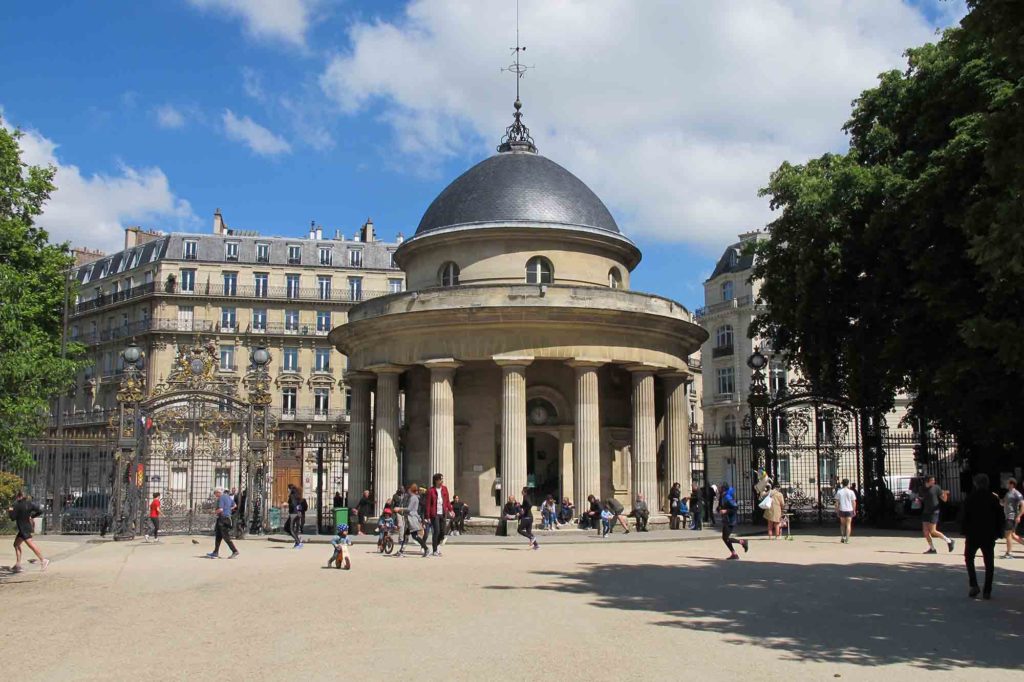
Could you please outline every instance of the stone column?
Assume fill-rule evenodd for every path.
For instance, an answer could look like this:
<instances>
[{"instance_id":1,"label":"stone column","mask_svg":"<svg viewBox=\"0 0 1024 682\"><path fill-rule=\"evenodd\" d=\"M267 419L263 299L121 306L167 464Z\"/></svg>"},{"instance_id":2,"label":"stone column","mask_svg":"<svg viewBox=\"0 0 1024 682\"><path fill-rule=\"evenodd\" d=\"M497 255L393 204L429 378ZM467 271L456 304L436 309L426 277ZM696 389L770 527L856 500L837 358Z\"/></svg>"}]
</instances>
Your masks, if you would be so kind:
<instances>
[{"instance_id":1,"label":"stone column","mask_svg":"<svg viewBox=\"0 0 1024 682\"><path fill-rule=\"evenodd\" d=\"M453 379L458 363L451 359L433 360L423 363L430 371L430 420L429 479L436 473L442 473L447 486L451 489L456 486L455 475L455 444Z\"/></svg>"},{"instance_id":2,"label":"stone column","mask_svg":"<svg viewBox=\"0 0 1024 682\"><path fill-rule=\"evenodd\" d=\"M632 397L633 418L632 441L632 493L634 500L638 494L643 494L650 508L656 510L661 506L658 498L656 452L656 433L654 391L654 376L652 368L641 366L629 368L632 373L633 392Z\"/></svg>"},{"instance_id":3,"label":"stone column","mask_svg":"<svg viewBox=\"0 0 1024 682\"><path fill-rule=\"evenodd\" d=\"M347 504L353 507L369 484L369 449L371 420L370 407L371 383L375 377L369 373L351 372L345 374L345 380L351 388L351 407L349 431L349 460L347 494Z\"/></svg>"},{"instance_id":4,"label":"stone column","mask_svg":"<svg viewBox=\"0 0 1024 682\"><path fill-rule=\"evenodd\" d=\"M690 379L688 372L677 371L663 375L666 401L665 417L666 421L666 475L668 488L675 482L680 483L683 496L689 495L691 485L689 403L687 384ZM667 513L669 509L662 509ZM663 500L662 505L667 503Z\"/></svg>"},{"instance_id":5,"label":"stone column","mask_svg":"<svg viewBox=\"0 0 1024 682\"><path fill-rule=\"evenodd\" d=\"M378 515L382 512L384 504L394 493L399 483L399 468L398 463L399 441L399 378L403 369L395 366L384 366L373 369L377 376L375 431L375 479L374 490L375 510Z\"/></svg>"},{"instance_id":6,"label":"stone column","mask_svg":"<svg viewBox=\"0 0 1024 682\"><path fill-rule=\"evenodd\" d=\"M600 455L599 389L597 370L604 361L574 359L567 363L575 369L576 400L575 405L575 427L573 451L573 503L579 513L587 508L587 496L591 494L601 498Z\"/></svg>"},{"instance_id":7,"label":"stone column","mask_svg":"<svg viewBox=\"0 0 1024 682\"><path fill-rule=\"evenodd\" d=\"M502 427L501 454L502 502L506 501L510 495L521 498L521 492L527 481L526 397L526 368L532 361L533 357L495 357L495 361L501 366L503 372L502 383Z\"/></svg>"}]
</instances>

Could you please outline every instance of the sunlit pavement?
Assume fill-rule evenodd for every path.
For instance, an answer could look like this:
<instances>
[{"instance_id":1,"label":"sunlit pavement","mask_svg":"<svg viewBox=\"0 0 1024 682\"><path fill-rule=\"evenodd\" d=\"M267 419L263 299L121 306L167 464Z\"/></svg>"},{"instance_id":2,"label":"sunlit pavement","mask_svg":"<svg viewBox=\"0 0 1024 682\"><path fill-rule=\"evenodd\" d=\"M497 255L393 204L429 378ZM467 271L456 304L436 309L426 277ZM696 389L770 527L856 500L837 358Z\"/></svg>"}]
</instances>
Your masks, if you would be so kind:
<instances>
[{"instance_id":1,"label":"sunlit pavement","mask_svg":"<svg viewBox=\"0 0 1024 682\"><path fill-rule=\"evenodd\" d=\"M445 679L716 679L749 676L753 679L895 679L926 672L943 679L980 679L1019 667L1024 595L1024 561L998 560L994 601L969 600L961 550L924 556L924 540L914 535L855 537L849 546L818 530L786 542L756 538L739 561L725 561L726 548L715 538L670 542L587 541L545 545L533 552L523 542L497 545L448 544L442 558L384 557L366 543L354 547L352 571L324 569L331 549L312 543L300 549L261 538L241 541L239 559L207 559L212 537L171 537L158 544L41 539L41 546L54 560L45 574L32 563L19 575L0 568L0 600L9 630L0 643L12 679L181 679L223 674L258 679L339 679L353 674L374 680L389 675L441 676ZM13 562L13 550L5 546L1 567Z\"/></svg>"}]
</instances>

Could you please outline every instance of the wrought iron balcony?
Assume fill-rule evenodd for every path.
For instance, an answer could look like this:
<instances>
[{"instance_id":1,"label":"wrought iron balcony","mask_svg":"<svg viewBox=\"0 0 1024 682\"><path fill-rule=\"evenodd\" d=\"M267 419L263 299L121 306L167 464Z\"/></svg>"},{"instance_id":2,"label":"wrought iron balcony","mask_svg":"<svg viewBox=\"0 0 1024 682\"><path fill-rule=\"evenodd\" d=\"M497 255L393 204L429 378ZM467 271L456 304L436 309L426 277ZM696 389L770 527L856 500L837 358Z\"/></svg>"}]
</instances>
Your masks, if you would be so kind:
<instances>
[{"instance_id":1,"label":"wrought iron balcony","mask_svg":"<svg viewBox=\"0 0 1024 682\"><path fill-rule=\"evenodd\" d=\"M700 320L713 314L728 310L735 309L746 308L754 302L749 294L744 296L738 297L729 300L699 308L695 311L694 315L695 319Z\"/></svg>"},{"instance_id":2,"label":"wrought iron balcony","mask_svg":"<svg viewBox=\"0 0 1024 682\"><path fill-rule=\"evenodd\" d=\"M712 349L712 357L717 358L731 356L734 354L734 346L731 344L716 347Z\"/></svg>"},{"instance_id":3,"label":"wrought iron balcony","mask_svg":"<svg viewBox=\"0 0 1024 682\"><path fill-rule=\"evenodd\" d=\"M320 409L310 408L302 408L286 409L278 407L271 407L271 413L278 418L279 422L331 422L348 421L349 417L349 411L341 408Z\"/></svg>"}]
</instances>

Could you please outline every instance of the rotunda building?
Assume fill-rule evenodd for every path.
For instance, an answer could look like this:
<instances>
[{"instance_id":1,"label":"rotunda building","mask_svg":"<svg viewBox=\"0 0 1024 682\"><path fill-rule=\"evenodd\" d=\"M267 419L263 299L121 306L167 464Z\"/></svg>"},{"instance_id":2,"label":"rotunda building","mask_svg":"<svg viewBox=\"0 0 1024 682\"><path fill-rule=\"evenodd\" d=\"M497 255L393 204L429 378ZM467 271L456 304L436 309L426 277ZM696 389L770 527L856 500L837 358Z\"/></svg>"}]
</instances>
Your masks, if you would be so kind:
<instances>
[{"instance_id":1,"label":"rotunda building","mask_svg":"<svg viewBox=\"0 0 1024 682\"><path fill-rule=\"evenodd\" d=\"M348 490L357 492L372 487L378 513L401 482L429 485L433 472L442 473L449 488L467 502L475 516L496 517L508 496L528 487L537 502L549 494L585 506L588 494L619 498L627 508L642 493L653 510L665 507L668 486L677 480L689 489L688 359L708 336L685 307L671 299L630 290L630 274L642 259L639 249L621 233L606 205L576 176L538 153L521 119L517 100L515 120L495 155L477 164L447 186L427 208L416 231L395 253L396 262L406 273L408 291L366 301L350 310L347 323L331 331L330 342L349 358L346 382L351 390Z\"/></svg>"}]
</instances>

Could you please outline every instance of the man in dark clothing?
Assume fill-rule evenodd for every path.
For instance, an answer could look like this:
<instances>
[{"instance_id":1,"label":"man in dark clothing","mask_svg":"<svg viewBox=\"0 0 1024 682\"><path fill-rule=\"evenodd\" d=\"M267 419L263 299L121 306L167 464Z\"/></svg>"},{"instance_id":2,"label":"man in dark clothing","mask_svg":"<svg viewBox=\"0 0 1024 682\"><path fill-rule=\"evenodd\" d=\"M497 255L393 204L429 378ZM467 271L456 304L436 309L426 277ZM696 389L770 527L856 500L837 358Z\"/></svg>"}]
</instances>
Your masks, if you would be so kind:
<instances>
[{"instance_id":1,"label":"man in dark clothing","mask_svg":"<svg viewBox=\"0 0 1024 682\"><path fill-rule=\"evenodd\" d=\"M594 495L588 495L589 509L581 514L580 523L581 528L585 529L590 528L595 529L599 528L602 510L600 502Z\"/></svg>"},{"instance_id":2,"label":"man in dark clothing","mask_svg":"<svg viewBox=\"0 0 1024 682\"><path fill-rule=\"evenodd\" d=\"M341 491L336 491L333 500L333 508L344 508L344 500L340 492Z\"/></svg>"},{"instance_id":3,"label":"man in dark clothing","mask_svg":"<svg viewBox=\"0 0 1024 682\"><path fill-rule=\"evenodd\" d=\"M215 546L213 551L206 556L213 559L219 558L219 550L222 542L226 542L232 553L229 558L234 559L240 555L231 538L231 516L235 508L235 503L229 494L218 488L214 492L214 500L216 505L215 514Z\"/></svg>"},{"instance_id":4,"label":"man in dark clothing","mask_svg":"<svg viewBox=\"0 0 1024 682\"><path fill-rule=\"evenodd\" d=\"M996 541L1003 535L1003 509L998 497L989 488L989 477L984 474L979 474L974 477L974 489L965 501L962 525L962 532L966 539L964 556L969 578L969 597L974 598L980 593L975 568L975 557L978 550L982 553L985 569L985 576L983 596L986 600L991 598L994 570L994 549Z\"/></svg>"},{"instance_id":5,"label":"man in dark clothing","mask_svg":"<svg viewBox=\"0 0 1024 682\"><path fill-rule=\"evenodd\" d=\"M373 515L374 505L369 490L364 490L360 499L357 504L355 509L357 520L357 534L365 534L364 525L369 517Z\"/></svg>"},{"instance_id":6,"label":"man in dark clothing","mask_svg":"<svg viewBox=\"0 0 1024 682\"><path fill-rule=\"evenodd\" d=\"M519 516L518 533L528 540L530 548L534 550L539 549L539 544L532 533L533 517L532 510L533 504L529 494L529 489L525 487L522 490L522 501Z\"/></svg>"},{"instance_id":7,"label":"man in dark clothing","mask_svg":"<svg viewBox=\"0 0 1024 682\"><path fill-rule=\"evenodd\" d=\"M935 554L936 550L933 545L932 537L939 538L946 543L949 552L953 551L955 542L937 530L940 519L940 503L948 501L948 491L944 491L937 485L935 476L928 476L925 480L925 485L920 494L922 498L922 529L929 548L924 554Z\"/></svg>"},{"instance_id":8,"label":"man in dark clothing","mask_svg":"<svg viewBox=\"0 0 1024 682\"><path fill-rule=\"evenodd\" d=\"M469 507L461 500L459 495L455 494L451 501L454 516L453 514L450 525L449 534L455 534L460 535L465 532L465 522L468 517Z\"/></svg>"},{"instance_id":9,"label":"man in dark clothing","mask_svg":"<svg viewBox=\"0 0 1024 682\"><path fill-rule=\"evenodd\" d=\"M288 525L289 531L294 541L293 548L301 548L302 544L300 536L301 528L300 524L301 514L301 497L297 488L292 484L288 484L289 494L287 503L288 507Z\"/></svg>"},{"instance_id":10,"label":"man in dark clothing","mask_svg":"<svg viewBox=\"0 0 1024 682\"><path fill-rule=\"evenodd\" d=\"M8 508L8 517L16 523L17 531L14 542L14 547L16 555L16 561L12 569L13 573L23 570L21 565L22 553L21 545L25 544L32 550L39 559L41 571L46 569L50 561L44 557L32 538L33 530L33 519L43 513L41 508L26 496L23 492L19 491L16 495L12 506Z\"/></svg>"},{"instance_id":11,"label":"man in dark clothing","mask_svg":"<svg viewBox=\"0 0 1024 682\"><path fill-rule=\"evenodd\" d=\"M691 511L691 530L702 530L703 514L703 494L701 488L694 482L691 491L689 507Z\"/></svg>"}]
</instances>

